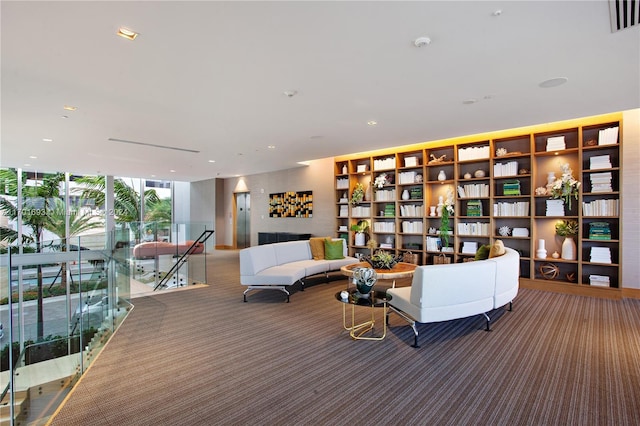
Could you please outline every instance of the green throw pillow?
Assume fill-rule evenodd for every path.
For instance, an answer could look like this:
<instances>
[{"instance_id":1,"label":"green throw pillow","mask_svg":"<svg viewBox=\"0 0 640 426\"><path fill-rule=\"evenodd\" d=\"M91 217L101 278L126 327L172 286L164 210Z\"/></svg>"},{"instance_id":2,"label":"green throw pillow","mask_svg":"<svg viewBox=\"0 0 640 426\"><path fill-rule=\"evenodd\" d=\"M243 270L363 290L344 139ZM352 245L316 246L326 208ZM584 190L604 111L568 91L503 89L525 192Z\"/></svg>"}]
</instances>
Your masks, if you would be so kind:
<instances>
[{"instance_id":1,"label":"green throw pillow","mask_svg":"<svg viewBox=\"0 0 640 426\"><path fill-rule=\"evenodd\" d=\"M342 239L334 241L330 239L325 239L325 259L329 260L344 259L343 250L343 243Z\"/></svg>"},{"instance_id":2,"label":"green throw pillow","mask_svg":"<svg viewBox=\"0 0 640 426\"><path fill-rule=\"evenodd\" d=\"M489 258L490 251L491 247L490 245L481 245L478 249L475 255L475 260L485 260Z\"/></svg>"}]
</instances>

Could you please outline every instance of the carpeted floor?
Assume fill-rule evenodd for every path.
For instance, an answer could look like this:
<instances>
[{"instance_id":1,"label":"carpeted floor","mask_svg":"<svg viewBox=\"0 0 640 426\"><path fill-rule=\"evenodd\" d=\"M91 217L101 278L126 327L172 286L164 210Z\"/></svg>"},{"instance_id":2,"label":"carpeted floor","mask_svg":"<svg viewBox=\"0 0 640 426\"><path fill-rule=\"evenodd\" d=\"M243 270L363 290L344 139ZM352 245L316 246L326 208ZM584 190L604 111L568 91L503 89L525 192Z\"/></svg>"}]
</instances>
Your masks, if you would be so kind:
<instances>
[{"instance_id":1,"label":"carpeted floor","mask_svg":"<svg viewBox=\"0 0 640 426\"><path fill-rule=\"evenodd\" d=\"M290 304L279 291L257 291L249 294L249 303L242 303L237 251L215 251L208 266L209 286L176 292L159 293L134 300L135 308L75 389L51 425L339 425L346 424L467 425L640 425L640 300L613 301L522 289L514 303L514 311L495 310L492 333L483 331L484 321L481 316L449 322L420 325L421 349L411 348L413 335L407 323L391 313L389 333L384 341L352 341L342 327L342 306L333 295L347 284L341 279L308 287L304 292L293 292Z\"/></svg>"}]
</instances>

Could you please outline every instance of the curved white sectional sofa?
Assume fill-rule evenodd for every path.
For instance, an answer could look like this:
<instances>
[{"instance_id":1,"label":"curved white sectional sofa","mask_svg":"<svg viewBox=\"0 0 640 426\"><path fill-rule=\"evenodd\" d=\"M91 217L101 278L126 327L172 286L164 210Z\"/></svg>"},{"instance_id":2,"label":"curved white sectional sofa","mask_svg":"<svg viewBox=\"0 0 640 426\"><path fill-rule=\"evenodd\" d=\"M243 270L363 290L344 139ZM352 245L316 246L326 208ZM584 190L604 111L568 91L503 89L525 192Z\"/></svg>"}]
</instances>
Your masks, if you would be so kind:
<instances>
[{"instance_id":1,"label":"curved white sectional sofa","mask_svg":"<svg viewBox=\"0 0 640 426\"><path fill-rule=\"evenodd\" d=\"M518 293L520 256L517 251L506 247L504 255L488 259L464 263L418 266L414 274L411 286L387 289L387 293L392 296L388 307L409 322L415 334L414 347L419 347L416 323L427 323L451 320L483 314L487 322L486 330L490 331L490 318L487 313L509 303L509 310L512 310L512 301Z\"/></svg>"},{"instance_id":2,"label":"curved white sectional sofa","mask_svg":"<svg viewBox=\"0 0 640 426\"><path fill-rule=\"evenodd\" d=\"M309 240L293 241L261 245L242 249L239 254L240 264L240 281L242 285L248 286L243 295L245 303L247 293L252 290L265 289L278 290L284 292L287 296L288 303L290 294L286 287L300 282L304 291L304 278L315 275L339 270L343 266L358 262L357 258L348 256L346 243L345 239L333 239L334 241L341 240L343 244L343 259L325 259L313 260Z\"/></svg>"}]
</instances>

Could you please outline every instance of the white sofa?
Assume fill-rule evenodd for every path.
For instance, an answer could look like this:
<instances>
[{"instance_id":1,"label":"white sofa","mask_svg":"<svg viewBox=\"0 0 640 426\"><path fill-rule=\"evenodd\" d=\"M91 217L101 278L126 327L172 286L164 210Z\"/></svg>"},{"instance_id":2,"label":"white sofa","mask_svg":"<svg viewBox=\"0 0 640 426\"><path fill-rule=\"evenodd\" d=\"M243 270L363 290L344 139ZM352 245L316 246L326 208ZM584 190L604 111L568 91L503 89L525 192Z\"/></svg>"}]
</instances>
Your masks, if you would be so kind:
<instances>
[{"instance_id":1,"label":"white sofa","mask_svg":"<svg viewBox=\"0 0 640 426\"><path fill-rule=\"evenodd\" d=\"M389 307L410 323L415 335L414 347L419 347L416 323L426 323L452 320L482 314L486 319L486 329L490 332L490 318L487 313L508 303L511 311L512 301L517 296L519 285L519 271L520 257L517 251L506 247L504 255L488 259L463 263L420 266L416 268L411 286L387 289L387 293L391 296Z\"/></svg>"},{"instance_id":2,"label":"white sofa","mask_svg":"<svg viewBox=\"0 0 640 426\"><path fill-rule=\"evenodd\" d=\"M357 258L348 256L346 243L345 239L332 239L336 241L342 241L344 258L331 260L325 259L313 260L309 240L284 242L254 246L240 250L240 283L248 287L244 292L244 302L248 301L246 296L249 291L259 289L269 289L282 291L286 294L288 303L290 294L286 287L300 282L304 291L304 278L315 275L339 270L343 266L358 262Z\"/></svg>"}]
</instances>

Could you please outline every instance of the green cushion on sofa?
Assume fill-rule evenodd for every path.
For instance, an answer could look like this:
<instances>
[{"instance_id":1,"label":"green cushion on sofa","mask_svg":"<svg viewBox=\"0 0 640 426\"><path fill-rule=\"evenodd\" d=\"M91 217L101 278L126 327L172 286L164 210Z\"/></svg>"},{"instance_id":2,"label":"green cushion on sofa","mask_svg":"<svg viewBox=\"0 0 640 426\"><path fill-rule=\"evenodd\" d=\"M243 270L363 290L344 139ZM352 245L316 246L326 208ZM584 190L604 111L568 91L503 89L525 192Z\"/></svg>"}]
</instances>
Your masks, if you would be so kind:
<instances>
[{"instance_id":1,"label":"green cushion on sofa","mask_svg":"<svg viewBox=\"0 0 640 426\"><path fill-rule=\"evenodd\" d=\"M325 247L325 259L329 260L344 259L343 248L343 243L342 239L334 241L327 238L324 243Z\"/></svg>"},{"instance_id":2,"label":"green cushion on sofa","mask_svg":"<svg viewBox=\"0 0 640 426\"><path fill-rule=\"evenodd\" d=\"M475 255L475 260L485 260L489 258L490 251L491 247L491 245L481 245L478 249Z\"/></svg>"}]
</instances>

